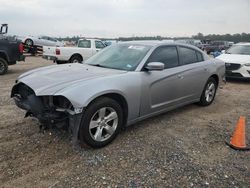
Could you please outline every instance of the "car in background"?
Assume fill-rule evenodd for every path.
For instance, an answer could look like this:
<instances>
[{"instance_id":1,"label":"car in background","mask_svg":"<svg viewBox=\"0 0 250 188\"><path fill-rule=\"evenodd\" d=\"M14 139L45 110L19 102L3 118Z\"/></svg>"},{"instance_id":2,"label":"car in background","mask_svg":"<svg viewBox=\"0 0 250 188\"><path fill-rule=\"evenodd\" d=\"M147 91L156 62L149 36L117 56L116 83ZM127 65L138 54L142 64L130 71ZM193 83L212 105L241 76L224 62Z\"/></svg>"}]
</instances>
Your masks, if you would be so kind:
<instances>
[{"instance_id":1,"label":"car in background","mask_svg":"<svg viewBox=\"0 0 250 188\"><path fill-rule=\"evenodd\" d=\"M107 46L111 46L110 45L118 43L117 42L117 40L103 40L105 41L101 41Z\"/></svg>"},{"instance_id":2,"label":"car in background","mask_svg":"<svg viewBox=\"0 0 250 188\"><path fill-rule=\"evenodd\" d=\"M230 48L223 54L222 54L216 58L219 59L225 62L226 70L226 77L229 78L249 79L250 81L250 43L237 43Z\"/></svg>"},{"instance_id":3,"label":"car in background","mask_svg":"<svg viewBox=\"0 0 250 188\"><path fill-rule=\"evenodd\" d=\"M215 51L221 52L222 50L226 50L230 47L230 43L227 41L211 41L210 43L206 44L203 46L203 50L204 50L208 53L206 54L210 54L212 52L217 52Z\"/></svg>"},{"instance_id":4,"label":"car in background","mask_svg":"<svg viewBox=\"0 0 250 188\"><path fill-rule=\"evenodd\" d=\"M187 39L179 39L175 40L175 42L182 43L186 44L193 45L201 49L202 48L202 44L201 40L198 40L189 38Z\"/></svg>"},{"instance_id":5,"label":"car in background","mask_svg":"<svg viewBox=\"0 0 250 188\"><path fill-rule=\"evenodd\" d=\"M47 59L48 60L52 60L57 63L59 64L68 63L81 63L81 62L86 60L101 50L105 47L106 47L101 40L97 39L79 39L77 46L78 47L54 47L44 46L43 49L43 58Z\"/></svg>"},{"instance_id":6,"label":"car in background","mask_svg":"<svg viewBox=\"0 0 250 188\"><path fill-rule=\"evenodd\" d=\"M208 106L213 102L216 94L216 90L223 80L225 72L225 66L224 62L217 59L212 59L199 49L190 45L172 43L152 42L148 41L144 42L132 41L134 42L124 42L112 45L104 49L81 64L77 63L61 65L55 65L32 70L20 75L12 89L11 96L14 100L17 106L27 111L26 117L29 116L35 117L46 127L51 127L55 126L68 128L73 134L73 141L80 141L80 143L96 148L105 146L113 140L122 128L142 120L185 105L198 102L203 106Z\"/></svg>"},{"instance_id":7,"label":"car in background","mask_svg":"<svg viewBox=\"0 0 250 188\"><path fill-rule=\"evenodd\" d=\"M6 35L8 31L8 25L3 23L0 29L0 75L1 75L5 74L8 70L9 65L13 65L16 64L17 61L24 61L25 58L23 54L23 43L22 45L21 41L17 40L16 37L10 36L6 36Z\"/></svg>"},{"instance_id":8,"label":"car in background","mask_svg":"<svg viewBox=\"0 0 250 188\"><path fill-rule=\"evenodd\" d=\"M47 36L43 36L37 37L30 36L26 37L18 37L24 44L24 45L29 47L36 46L56 46L54 47L59 46L57 47L61 46L65 46L65 43L58 40L52 37Z\"/></svg>"}]
</instances>

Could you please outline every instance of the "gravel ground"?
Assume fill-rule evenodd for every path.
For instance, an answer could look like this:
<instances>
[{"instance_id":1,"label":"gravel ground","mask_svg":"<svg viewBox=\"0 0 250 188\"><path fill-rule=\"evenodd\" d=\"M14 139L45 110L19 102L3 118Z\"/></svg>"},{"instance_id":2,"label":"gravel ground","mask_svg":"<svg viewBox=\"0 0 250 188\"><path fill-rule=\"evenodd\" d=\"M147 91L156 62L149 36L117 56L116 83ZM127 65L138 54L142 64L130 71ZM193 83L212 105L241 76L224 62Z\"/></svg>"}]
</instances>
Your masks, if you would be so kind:
<instances>
[{"instance_id":1,"label":"gravel ground","mask_svg":"<svg viewBox=\"0 0 250 188\"><path fill-rule=\"evenodd\" d=\"M69 135L61 130L53 130L40 133L37 122L29 118L24 119L24 112L17 108L9 97L11 88L17 76L26 71L34 68L52 64L52 62L43 60L39 57L27 57L26 62L10 67L8 74L0 77L0 163L0 186L5 187L250 187L250 152L235 151L225 145L225 141L231 134L240 115L244 115L248 118L248 126L250 120L250 83L244 82L230 82L218 91L215 102L208 107L202 107L195 105L189 105L179 109L144 121L128 128L120 134L114 142L102 149L85 149L73 147ZM249 127L248 127L248 140L250 140Z\"/></svg>"}]
</instances>

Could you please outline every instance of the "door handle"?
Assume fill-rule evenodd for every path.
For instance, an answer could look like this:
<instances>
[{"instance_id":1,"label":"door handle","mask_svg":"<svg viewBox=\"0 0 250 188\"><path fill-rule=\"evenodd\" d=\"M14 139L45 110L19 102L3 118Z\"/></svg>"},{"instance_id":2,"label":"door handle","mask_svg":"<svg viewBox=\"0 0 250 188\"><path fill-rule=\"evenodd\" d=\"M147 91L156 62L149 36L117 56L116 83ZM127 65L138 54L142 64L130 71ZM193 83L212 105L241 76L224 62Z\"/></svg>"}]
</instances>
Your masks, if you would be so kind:
<instances>
[{"instance_id":1,"label":"door handle","mask_svg":"<svg viewBox=\"0 0 250 188\"><path fill-rule=\"evenodd\" d=\"M176 76L180 79L183 79L185 77L181 75Z\"/></svg>"}]
</instances>

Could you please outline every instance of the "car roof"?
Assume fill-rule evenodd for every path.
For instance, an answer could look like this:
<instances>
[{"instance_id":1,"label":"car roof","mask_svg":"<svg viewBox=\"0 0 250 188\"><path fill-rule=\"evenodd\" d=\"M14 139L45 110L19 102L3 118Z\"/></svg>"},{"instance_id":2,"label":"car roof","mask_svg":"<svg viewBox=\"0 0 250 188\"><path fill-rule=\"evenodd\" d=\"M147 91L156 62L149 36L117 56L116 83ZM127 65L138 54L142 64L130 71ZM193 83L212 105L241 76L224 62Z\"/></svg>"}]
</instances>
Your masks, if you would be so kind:
<instances>
[{"instance_id":1,"label":"car roof","mask_svg":"<svg viewBox=\"0 0 250 188\"><path fill-rule=\"evenodd\" d=\"M153 47L165 45L176 45L183 46L195 49L201 51L200 49L193 45L177 42L162 41L152 40L148 40L146 41L130 41L120 42L123 44L138 45L145 45Z\"/></svg>"},{"instance_id":2,"label":"car roof","mask_svg":"<svg viewBox=\"0 0 250 188\"><path fill-rule=\"evenodd\" d=\"M249 46L250 44L249 42L241 42L233 45L244 45Z\"/></svg>"},{"instance_id":3,"label":"car roof","mask_svg":"<svg viewBox=\"0 0 250 188\"><path fill-rule=\"evenodd\" d=\"M155 46L162 43L161 41L153 40L138 40L136 41L123 41L120 43L125 44L134 44L135 45L137 44L140 45L138 44L143 45Z\"/></svg>"}]
</instances>

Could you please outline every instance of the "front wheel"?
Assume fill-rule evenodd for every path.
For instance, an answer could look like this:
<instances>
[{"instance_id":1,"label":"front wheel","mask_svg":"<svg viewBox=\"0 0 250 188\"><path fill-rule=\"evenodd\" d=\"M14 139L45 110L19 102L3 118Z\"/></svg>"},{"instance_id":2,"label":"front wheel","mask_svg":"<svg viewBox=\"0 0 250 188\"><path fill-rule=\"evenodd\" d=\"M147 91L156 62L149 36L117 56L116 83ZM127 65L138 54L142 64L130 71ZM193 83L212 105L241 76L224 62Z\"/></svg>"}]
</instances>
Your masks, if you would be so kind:
<instances>
[{"instance_id":1,"label":"front wheel","mask_svg":"<svg viewBox=\"0 0 250 188\"><path fill-rule=\"evenodd\" d=\"M5 74L8 70L8 64L6 60L2 58L0 58L0 75L1 75Z\"/></svg>"},{"instance_id":2,"label":"front wheel","mask_svg":"<svg viewBox=\"0 0 250 188\"><path fill-rule=\"evenodd\" d=\"M121 129L123 121L123 115L121 106L114 100L110 98L104 97L96 100L89 105L84 113L80 128L79 133L80 142L84 144L85 143L89 146L93 147L94 148L99 148L104 146L108 144L113 140L114 140L117 135Z\"/></svg>"},{"instance_id":3,"label":"front wheel","mask_svg":"<svg viewBox=\"0 0 250 188\"><path fill-rule=\"evenodd\" d=\"M218 84L216 80L212 77L210 77L207 82L205 86L202 94L200 100L199 104L203 106L207 106L211 104L213 101L215 97L217 89Z\"/></svg>"}]
</instances>

